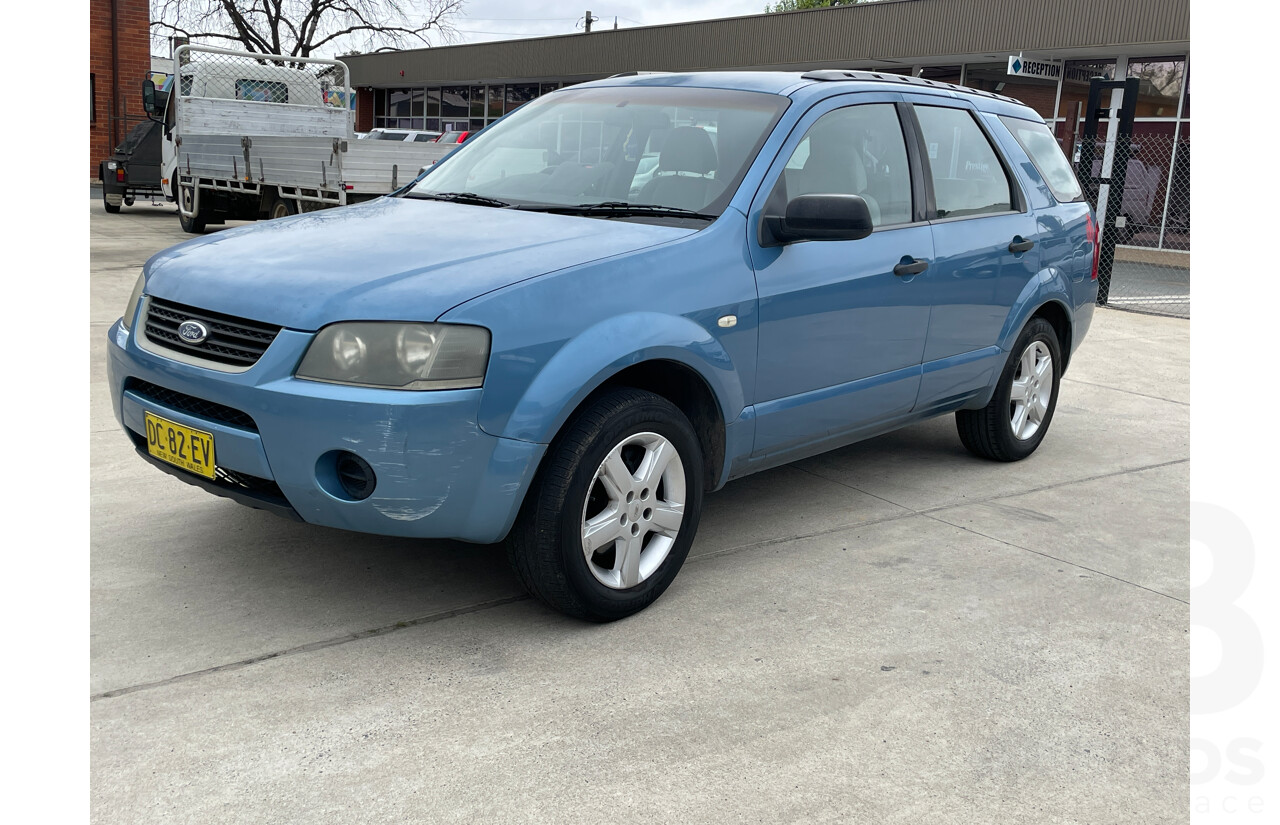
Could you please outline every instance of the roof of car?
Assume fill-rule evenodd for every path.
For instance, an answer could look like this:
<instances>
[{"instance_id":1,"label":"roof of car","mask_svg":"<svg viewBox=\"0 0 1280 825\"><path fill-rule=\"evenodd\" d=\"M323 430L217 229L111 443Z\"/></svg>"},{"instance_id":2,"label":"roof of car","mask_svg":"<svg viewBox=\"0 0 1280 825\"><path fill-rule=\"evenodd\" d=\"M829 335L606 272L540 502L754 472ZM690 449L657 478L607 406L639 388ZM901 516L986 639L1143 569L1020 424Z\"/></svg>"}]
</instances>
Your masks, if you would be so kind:
<instances>
[{"instance_id":1,"label":"roof of car","mask_svg":"<svg viewBox=\"0 0 1280 825\"><path fill-rule=\"evenodd\" d=\"M883 89L885 84L918 91L929 89L992 99L1020 105L1021 101L1001 95L948 83L892 73L845 69L821 69L805 72L731 71L677 73L649 72L630 72L570 87L625 85L683 86L730 89L788 95L799 89L816 84L837 82L869 91Z\"/></svg>"}]
</instances>

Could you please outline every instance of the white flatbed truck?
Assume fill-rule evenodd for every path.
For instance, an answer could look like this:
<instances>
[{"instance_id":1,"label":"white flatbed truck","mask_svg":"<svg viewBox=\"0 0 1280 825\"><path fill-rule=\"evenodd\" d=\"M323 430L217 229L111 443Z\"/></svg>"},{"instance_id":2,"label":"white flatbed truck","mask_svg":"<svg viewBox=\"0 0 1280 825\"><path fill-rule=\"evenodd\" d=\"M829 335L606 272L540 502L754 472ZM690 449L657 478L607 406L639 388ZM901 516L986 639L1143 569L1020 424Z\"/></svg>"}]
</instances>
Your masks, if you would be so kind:
<instances>
[{"instance_id":1,"label":"white flatbed truck","mask_svg":"<svg viewBox=\"0 0 1280 825\"><path fill-rule=\"evenodd\" d=\"M164 123L162 181L166 194L177 202L181 224L187 232L202 233L207 224L273 218L368 200L396 191L457 147L449 144L356 140L351 106L352 94L347 67L339 60L274 56L184 44L174 52L175 71L166 85L167 99L162 102L150 80L143 84L144 107L150 116Z\"/></svg>"}]
</instances>

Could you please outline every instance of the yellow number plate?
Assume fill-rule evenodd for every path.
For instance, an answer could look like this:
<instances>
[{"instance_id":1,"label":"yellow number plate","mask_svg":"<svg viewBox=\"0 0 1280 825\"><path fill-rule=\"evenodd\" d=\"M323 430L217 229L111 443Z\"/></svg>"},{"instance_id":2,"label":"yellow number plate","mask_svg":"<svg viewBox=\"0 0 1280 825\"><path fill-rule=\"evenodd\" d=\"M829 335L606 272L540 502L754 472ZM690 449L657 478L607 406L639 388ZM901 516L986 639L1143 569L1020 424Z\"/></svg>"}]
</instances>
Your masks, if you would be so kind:
<instances>
[{"instance_id":1,"label":"yellow number plate","mask_svg":"<svg viewBox=\"0 0 1280 825\"><path fill-rule=\"evenodd\" d=\"M151 456L211 479L215 478L214 439L211 433L190 428L164 419L149 412L145 412L145 421L147 433L148 451Z\"/></svg>"}]
</instances>

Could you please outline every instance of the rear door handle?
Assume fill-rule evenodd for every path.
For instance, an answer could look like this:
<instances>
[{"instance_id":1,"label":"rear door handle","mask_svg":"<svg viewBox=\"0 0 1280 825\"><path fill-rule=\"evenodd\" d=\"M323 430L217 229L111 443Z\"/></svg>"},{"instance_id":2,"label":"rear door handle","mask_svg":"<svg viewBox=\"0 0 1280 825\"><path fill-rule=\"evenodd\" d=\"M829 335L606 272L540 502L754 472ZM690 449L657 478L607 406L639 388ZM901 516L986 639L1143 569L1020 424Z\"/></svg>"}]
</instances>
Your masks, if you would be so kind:
<instances>
[{"instance_id":1,"label":"rear door handle","mask_svg":"<svg viewBox=\"0 0 1280 825\"><path fill-rule=\"evenodd\" d=\"M903 261L896 265L893 270L895 276L915 275L924 272L928 267L928 262L923 260L911 258L904 258Z\"/></svg>"},{"instance_id":2,"label":"rear door handle","mask_svg":"<svg viewBox=\"0 0 1280 825\"><path fill-rule=\"evenodd\" d=\"M1013 253L1020 253L1028 251L1034 247L1035 242L1032 240L1028 240L1017 234L1009 245L1008 250Z\"/></svg>"}]
</instances>

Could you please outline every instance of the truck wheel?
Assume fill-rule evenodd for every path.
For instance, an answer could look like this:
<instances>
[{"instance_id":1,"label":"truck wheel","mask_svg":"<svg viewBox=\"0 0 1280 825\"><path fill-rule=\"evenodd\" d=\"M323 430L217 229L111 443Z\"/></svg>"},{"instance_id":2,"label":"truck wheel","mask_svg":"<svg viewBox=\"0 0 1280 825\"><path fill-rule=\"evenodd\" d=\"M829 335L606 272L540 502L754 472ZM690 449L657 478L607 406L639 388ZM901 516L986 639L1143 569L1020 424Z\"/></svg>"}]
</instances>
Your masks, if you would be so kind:
<instances>
[{"instance_id":1,"label":"truck wheel","mask_svg":"<svg viewBox=\"0 0 1280 825\"><path fill-rule=\"evenodd\" d=\"M1055 329L1044 318L1033 318L1023 330L1011 352L991 401L982 410L961 410L956 413L957 430L963 444L974 455L998 461L1009 462L1023 459L1033 453L1046 434L1056 408L1062 367L1060 345Z\"/></svg>"},{"instance_id":2,"label":"truck wheel","mask_svg":"<svg viewBox=\"0 0 1280 825\"><path fill-rule=\"evenodd\" d=\"M276 200L273 202L269 212L269 219L275 219L290 216L298 213L297 205L295 201L277 196Z\"/></svg>"},{"instance_id":3,"label":"truck wheel","mask_svg":"<svg viewBox=\"0 0 1280 825\"><path fill-rule=\"evenodd\" d=\"M124 206L133 206L135 202L135 197L131 195L126 195L123 200Z\"/></svg>"},{"instance_id":4,"label":"truck wheel","mask_svg":"<svg viewBox=\"0 0 1280 825\"><path fill-rule=\"evenodd\" d=\"M603 396L575 415L552 443L508 541L509 558L518 577L535 597L564 614L589 621L608 622L632 615L655 601L670 584L686 559L697 529L703 492L702 457L699 442L688 419L671 402L655 394L634 389L620 389Z\"/></svg>"},{"instance_id":5,"label":"truck wheel","mask_svg":"<svg viewBox=\"0 0 1280 825\"><path fill-rule=\"evenodd\" d=\"M183 208L189 212L193 198L193 190L179 185L175 183L179 194L179 202L182 208L178 212L181 226L184 231L194 234L203 234L205 230L207 221L207 211L203 206L193 218L187 218L183 213Z\"/></svg>"},{"instance_id":6,"label":"truck wheel","mask_svg":"<svg viewBox=\"0 0 1280 825\"><path fill-rule=\"evenodd\" d=\"M108 195L105 184L102 191L103 203L104 208L107 213L116 214L120 212L121 208L119 195Z\"/></svg>"}]
</instances>

